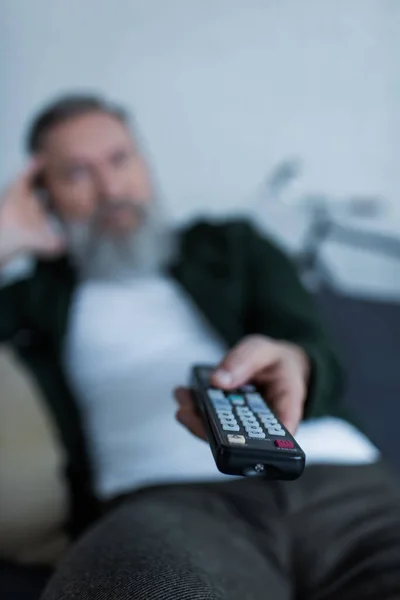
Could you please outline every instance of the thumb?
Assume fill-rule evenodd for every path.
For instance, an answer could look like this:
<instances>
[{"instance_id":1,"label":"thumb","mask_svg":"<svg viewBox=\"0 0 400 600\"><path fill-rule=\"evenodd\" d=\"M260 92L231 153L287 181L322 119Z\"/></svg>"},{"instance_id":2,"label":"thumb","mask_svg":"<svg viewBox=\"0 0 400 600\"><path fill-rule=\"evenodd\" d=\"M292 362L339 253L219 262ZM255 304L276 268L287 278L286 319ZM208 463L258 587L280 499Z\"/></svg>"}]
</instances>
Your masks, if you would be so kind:
<instances>
[{"instance_id":1,"label":"thumb","mask_svg":"<svg viewBox=\"0 0 400 600\"><path fill-rule=\"evenodd\" d=\"M65 252L67 248L67 244L65 236L63 232L57 228L50 222L46 220L42 229L35 231L26 232L24 238L24 243L29 249L33 250L42 257L57 257Z\"/></svg>"},{"instance_id":2,"label":"thumb","mask_svg":"<svg viewBox=\"0 0 400 600\"><path fill-rule=\"evenodd\" d=\"M230 389L242 385L257 375L262 370L272 365L279 360L280 352L278 343L263 336L250 336L240 342L228 353L214 373L211 380L213 384L223 388Z\"/></svg>"},{"instance_id":3,"label":"thumb","mask_svg":"<svg viewBox=\"0 0 400 600\"><path fill-rule=\"evenodd\" d=\"M37 242L37 251L40 255L44 256L53 257L57 257L65 252L67 247L66 241L62 236L57 234L54 232L49 232L47 236L42 236Z\"/></svg>"},{"instance_id":4,"label":"thumb","mask_svg":"<svg viewBox=\"0 0 400 600\"><path fill-rule=\"evenodd\" d=\"M50 235L47 239L43 239L37 243L37 248L36 250L38 254L43 257L56 258L64 254L67 248L66 243L64 239L55 235Z\"/></svg>"}]
</instances>

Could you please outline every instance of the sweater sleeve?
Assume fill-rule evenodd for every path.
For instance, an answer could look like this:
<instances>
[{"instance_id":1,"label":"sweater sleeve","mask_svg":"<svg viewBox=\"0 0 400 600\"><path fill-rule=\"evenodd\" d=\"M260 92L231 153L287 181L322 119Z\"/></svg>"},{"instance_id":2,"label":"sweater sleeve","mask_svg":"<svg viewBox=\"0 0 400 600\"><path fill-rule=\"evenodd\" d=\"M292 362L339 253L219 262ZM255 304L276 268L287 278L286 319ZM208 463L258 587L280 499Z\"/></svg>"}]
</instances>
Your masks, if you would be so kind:
<instances>
[{"instance_id":1,"label":"sweater sleeve","mask_svg":"<svg viewBox=\"0 0 400 600\"><path fill-rule=\"evenodd\" d=\"M316 417L331 413L337 413L344 387L344 373L330 337L322 323L313 297L302 284L292 261L275 245L263 235L249 226L247 239L246 253L248 257L248 267L250 279L247 316L250 330L255 333L261 333L270 337L294 343L303 349L309 357L311 368L309 391L305 407L304 418Z\"/></svg>"},{"instance_id":2,"label":"sweater sleeve","mask_svg":"<svg viewBox=\"0 0 400 600\"><path fill-rule=\"evenodd\" d=\"M33 270L34 265L30 258L21 257L11 261L0 267L0 344L9 341L17 332L21 328L23 319L23 300L26 293L27 283Z\"/></svg>"}]
</instances>

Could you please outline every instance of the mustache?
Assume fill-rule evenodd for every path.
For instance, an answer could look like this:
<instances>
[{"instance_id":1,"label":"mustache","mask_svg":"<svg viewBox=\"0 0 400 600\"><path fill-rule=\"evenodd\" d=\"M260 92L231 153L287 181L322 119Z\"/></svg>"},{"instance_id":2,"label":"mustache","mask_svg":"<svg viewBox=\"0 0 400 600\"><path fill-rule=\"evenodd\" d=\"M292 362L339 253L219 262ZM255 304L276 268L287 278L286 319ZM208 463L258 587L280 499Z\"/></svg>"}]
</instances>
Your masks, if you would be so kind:
<instances>
[{"instance_id":1,"label":"mustache","mask_svg":"<svg viewBox=\"0 0 400 600\"><path fill-rule=\"evenodd\" d=\"M104 233L100 222L96 223L93 214L91 219L83 222L66 222L65 227L71 259L79 275L82 280L97 280L106 282L130 280L130 278L157 272L172 261L177 247L176 236L156 198L145 202L136 202L126 198L114 198L108 202L103 201L102 206L95 212L102 215L112 214L115 209L125 209L141 215L145 215L145 220L135 230L126 232L115 236Z\"/></svg>"},{"instance_id":2,"label":"mustache","mask_svg":"<svg viewBox=\"0 0 400 600\"><path fill-rule=\"evenodd\" d=\"M149 212L149 207L141 202L125 198L110 198L105 201L98 207L94 216L94 220L105 218L114 214L121 210L125 210L131 212L132 215L141 219L141 220L147 217Z\"/></svg>"}]
</instances>

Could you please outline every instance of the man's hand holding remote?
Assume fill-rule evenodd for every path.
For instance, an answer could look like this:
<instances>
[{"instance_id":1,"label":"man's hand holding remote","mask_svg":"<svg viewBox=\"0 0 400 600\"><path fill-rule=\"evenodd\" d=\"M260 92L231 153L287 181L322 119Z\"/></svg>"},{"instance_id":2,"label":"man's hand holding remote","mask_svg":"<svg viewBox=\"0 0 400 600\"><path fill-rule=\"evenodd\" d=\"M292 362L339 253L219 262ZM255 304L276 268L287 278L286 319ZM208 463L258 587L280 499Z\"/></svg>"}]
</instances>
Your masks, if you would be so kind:
<instances>
[{"instance_id":1,"label":"man's hand holding remote","mask_svg":"<svg viewBox=\"0 0 400 600\"><path fill-rule=\"evenodd\" d=\"M302 417L307 393L310 368L308 357L301 348L293 344L276 340L260 335L254 335L245 338L230 351L215 371L211 383L217 387L227 390L234 389L250 381L256 384L265 390L265 399L277 417L286 427L290 433L294 434ZM177 419L195 435L203 439L206 437L201 419L196 412L190 391L185 388L179 388L174 392L178 403Z\"/></svg>"}]
</instances>

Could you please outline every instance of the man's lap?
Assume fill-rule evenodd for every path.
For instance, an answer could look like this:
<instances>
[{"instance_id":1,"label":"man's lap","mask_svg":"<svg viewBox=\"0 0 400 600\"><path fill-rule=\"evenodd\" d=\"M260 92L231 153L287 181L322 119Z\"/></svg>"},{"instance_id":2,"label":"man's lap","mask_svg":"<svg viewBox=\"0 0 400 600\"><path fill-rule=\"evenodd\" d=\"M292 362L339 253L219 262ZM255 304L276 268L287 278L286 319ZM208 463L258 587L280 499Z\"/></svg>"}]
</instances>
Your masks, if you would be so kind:
<instances>
[{"instance_id":1,"label":"man's lap","mask_svg":"<svg viewBox=\"0 0 400 600\"><path fill-rule=\"evenodd\" d=\"M293 536L293 542L296 546L294 572L298 585L299 598L317 597L310 591L321 590L321 597L344 600L356 598L383 600L387 598L400 598L400 489L397 476L381 462L372 465L341 467L315 467L306 472L300 488L301 495L289 516L289 528Z\"/></svg>"},{"instance_id":2,"label":"man's lap","mask_svg":"<svg viewBox=\"0 0 400 600\"><path fill-rule=\"evenodd\" d=\"M298 599L351 600L357 598L386 600L400 595L400 494L397 482L382 464L356 467L312 466L295 482L267 482L260 480L237 480L227 483L164 486L135 493L112 509L99 524L80 541L63 563L44 596L46 600L60 600L73 597L102 599L149 598L171 599L190 598L236 598L266 599L266 589L271 597L291 598L295 588Z\"/></svg>"},{"instance_id":3,"label":"man's lap","mask_svg":"<svg viewBox=\"0 0 400 600\"><path fill-rule=\"evenodd\" d=\"M0 560L0 598L3 600L37 600L42 592L53 570L46 567L36 567L17 564L4 560Z\"/></svg>"}]
</instances>

